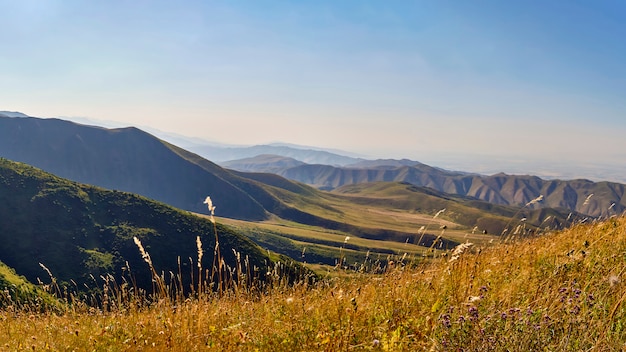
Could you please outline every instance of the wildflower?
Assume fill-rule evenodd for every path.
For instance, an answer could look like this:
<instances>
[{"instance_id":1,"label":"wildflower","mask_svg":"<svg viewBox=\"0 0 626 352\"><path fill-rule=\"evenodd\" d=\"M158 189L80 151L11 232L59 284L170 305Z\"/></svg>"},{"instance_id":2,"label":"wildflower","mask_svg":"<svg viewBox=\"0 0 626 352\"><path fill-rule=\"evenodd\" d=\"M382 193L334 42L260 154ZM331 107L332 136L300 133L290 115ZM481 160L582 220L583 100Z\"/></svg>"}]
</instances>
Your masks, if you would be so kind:
<instances>
[{"instance_id":1,"label":"wildflower","mask_svg":"<svg viewBox=\"0 0 626 352\"><path fill-rule=\"evenodd\" d=\"M450 315L446 314L444 316L443 314L440 318L444 327L446 328L450 328L452 326L450 320Z\"/></svg>"},{"instance_id":2,"label":"wildflower","mask_svg":"<svg viewBox=\"0 0 626 352\"><path fill-rule=\"evenodd\" d=\"M587 298L589 301L593 301L595 298L593 294L589 294Z\"/></svg>"},{"instance_id":3,"label":"wildflower","mask_svg":"<svg viewBox=\"0 0 626 352\"><path fill-rule=\"evenodd\" d=\"M479 315L478 309L476 307L472 306L471 306L468 311L470 315L470 320L472 320L472 321L477 319Z\"/></svg>"}]
</instances>

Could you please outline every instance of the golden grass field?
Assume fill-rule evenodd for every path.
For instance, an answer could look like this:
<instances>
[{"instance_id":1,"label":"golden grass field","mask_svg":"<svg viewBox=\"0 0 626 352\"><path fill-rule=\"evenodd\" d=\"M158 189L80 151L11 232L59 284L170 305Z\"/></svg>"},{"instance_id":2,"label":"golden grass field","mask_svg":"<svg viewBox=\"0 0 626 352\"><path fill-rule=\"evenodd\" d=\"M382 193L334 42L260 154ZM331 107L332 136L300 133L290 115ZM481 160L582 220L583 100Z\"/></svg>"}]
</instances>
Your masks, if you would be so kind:
<instances>
[{"instance_id":1,"label":"golden grass field","mask_svg":"<svg viewBox=\"0 0 626 352\"><path fill-rule=\"evenodd\" d=\"M436 351L620 351L626 347L626 285L623 280L626 267L626 218L614 218L605 221L578 225L563 231L497 244L482 243L431 260L393 265L383 274L360 273L337 269L342 275L328 276L314 282L303 280L291 285L282 280L278 271L270 274L271 281L261 289L240 285L221 292L206 292L189 297L161 295L151 302L127 295L126 288L111 291L107 309L91 307L78 302L60 309L39 310L35 307L9 305L0 311L0 350L14 351L37 350L72 351L356 351L360 350L405 351L423 350Z\"/></svg>"}]
</instances>

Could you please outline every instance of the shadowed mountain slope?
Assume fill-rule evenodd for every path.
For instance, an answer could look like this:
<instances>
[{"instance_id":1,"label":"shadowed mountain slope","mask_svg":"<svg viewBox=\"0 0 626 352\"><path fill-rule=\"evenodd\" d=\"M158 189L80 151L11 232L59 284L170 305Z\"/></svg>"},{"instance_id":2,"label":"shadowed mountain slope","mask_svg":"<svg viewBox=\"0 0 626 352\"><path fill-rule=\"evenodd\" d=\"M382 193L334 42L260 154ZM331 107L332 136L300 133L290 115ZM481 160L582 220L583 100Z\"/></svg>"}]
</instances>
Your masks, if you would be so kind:
<instances>
[{"instance_id":1,"label":"shadowed mountain slope","mask_svg":"<svg viewBox=\"0 0 626 352\"><path fill-rule=\"evenodd\" d=\"M214 164L166 143L136 128L108 129L82 125L56 119L20 118L0 118L0 156L32 165L64 178L105 188L136 193L187 210L206 213L206 207L201 203L208 194L219 203L219 214L228 217L253 220L259 220L268 217L265 208L239 187L247 182Z\"/></svg>"}]
</instances>

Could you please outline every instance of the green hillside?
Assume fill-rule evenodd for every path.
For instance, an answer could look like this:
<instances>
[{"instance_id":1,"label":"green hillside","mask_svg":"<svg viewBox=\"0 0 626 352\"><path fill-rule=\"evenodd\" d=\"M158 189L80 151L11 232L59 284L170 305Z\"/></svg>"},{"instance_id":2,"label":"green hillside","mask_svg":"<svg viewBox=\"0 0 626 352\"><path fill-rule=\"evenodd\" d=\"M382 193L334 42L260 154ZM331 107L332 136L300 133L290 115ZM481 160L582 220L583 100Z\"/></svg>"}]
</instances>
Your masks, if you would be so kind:
<instances>
[{"instance_id":1,"label":"green hillside","mask_svg":"<svg viewBox=\"0 0 626 352\"><path fill-rule=\"evenodd\" d=\"M54 297L50 295L41 288L31 283L24 277L16 273L14 269L9 267L0 260L0 308L6 308L10 306L14 308L23 308L32 309L33 306L37 306L43 309L50 309L60 304Z\"/></svg>"},{"instance_id":2,"label":"green hillside","mask_svg":"<svg viewBox=\"0 0 626 352\"><path fill-rule=\"evenodd\" d=\"M320 191L302 184L297 185L278 176L269 174L247 174L251 178L261 181L266 185L265 189L286 206L308 216L297 222L274 217L262 222L250 222L227 219L221 219L263 247L287 255L296 260L333 265L343 256L351 266L375 258L384 262L391 259L406 256L418 258L430 251L436 239L436 250L446 250L464 242L483 243L501 239L503 233L512 236L527 236L563 227L572 223L573 219L581 219L576 213L567 219L569 214L550 208L534 209L495 205L472 198L449 195L426 188L418 187L405 183L379 182L345 186L331 192Z\"/></svg>"},{"instance_id":3,"label":"green hillside","mask_svg":"<svg viewBox=\"0 0 626 352\"><path fill-rule=\"evenodd\" d=\"M138 237L151 257L157 272L179 272L179 261L183 280L188 282L197 257L196 237L200 236L204 249L203 266L210 268L213 261L213 249L215 245L215 235L212 224L207 220L143 197L123 192L106 190L65 180L29 166L0 158L0 260L32 282L51 280L39 264L44 264L60 282L93 285L94 279L111 272L118 276L130 267L132 276L139 287L150 288L152 275L133 241L134 236ZM232 267L237 263L233 249L249 260L250 267L257 267L259 272L264 272L270 263L267 253L246 238L223 226L217 224L220 246L226 264ZM218 210L221 201L216 199ZM200 193L199 198L207 196Z\"/></svg>"}]
</instances>

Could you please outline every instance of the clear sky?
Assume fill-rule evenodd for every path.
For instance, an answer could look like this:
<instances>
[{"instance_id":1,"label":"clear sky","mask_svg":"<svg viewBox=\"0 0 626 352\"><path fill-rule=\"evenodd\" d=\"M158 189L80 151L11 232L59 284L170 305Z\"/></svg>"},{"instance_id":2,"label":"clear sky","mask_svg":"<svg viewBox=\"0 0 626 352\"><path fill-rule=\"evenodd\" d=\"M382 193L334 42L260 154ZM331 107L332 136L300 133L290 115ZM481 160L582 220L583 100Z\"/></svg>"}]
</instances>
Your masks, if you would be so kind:
<instances>
[{"instance_id":1,"label":"clear sky","mask_svg":"<svg viewBox=\"0 0 626 352\"><path fill-rule=\"evenodd\" d=\"M623 0L415 1L169 1L0 0L1 25L0 36L0 110L20 111L35 117L85 117L143 126L224 143L251 145L276 141L347 150L374 157L409 158L431 162L435 156L448 157L496 156L514 161L535 160L566 162L570 165L595 163L626 164L626 4Z\"/></svg>"}]
</instances>

